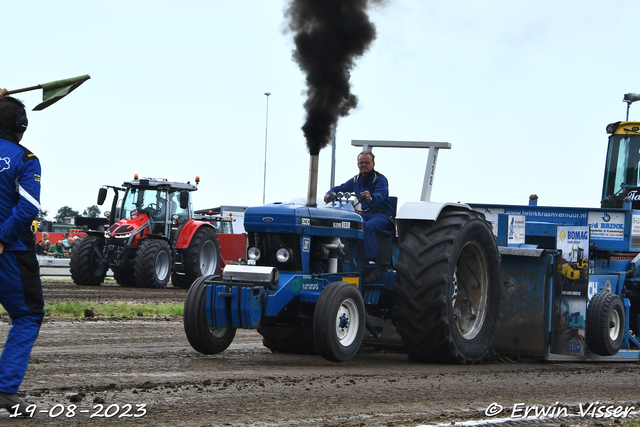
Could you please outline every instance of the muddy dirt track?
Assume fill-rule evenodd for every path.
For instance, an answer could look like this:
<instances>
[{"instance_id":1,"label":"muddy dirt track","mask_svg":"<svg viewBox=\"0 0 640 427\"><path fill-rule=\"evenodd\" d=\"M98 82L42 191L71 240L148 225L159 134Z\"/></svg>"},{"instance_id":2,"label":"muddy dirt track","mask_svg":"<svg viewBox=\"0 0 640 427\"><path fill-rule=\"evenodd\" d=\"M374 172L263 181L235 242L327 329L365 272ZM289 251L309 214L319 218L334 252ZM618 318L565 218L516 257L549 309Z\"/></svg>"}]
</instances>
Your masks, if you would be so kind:
<instances>
[{"instance_id":1,"label":"muddy dirt track","mask_svg":"<svg viewBox=\"0 0 640 427\"><path fill-rule=\"evenodd\" d=\"M239 331L230 348L222 354L207 357L193 351L186 340L180 318L154 320L136 319L80 319L65 321L46 319L32 354L31 361L22 390L27 401L37 405L34 419L16 419L0 409L0 425L103 426L141 425L150 426L392 426L453 425L474 420L508 418L507 422L497 425L622 425L609 418L594 418L594 409L580 416L591 404L621 406L620 412L632 407L635 413L640 407L640 366L636 363L578 364L540 363L530 361L507 363L495 359L477 366L451 366L416 364L400 353L363 350L349 363L335 364L316 356L273 354L261 345L261 336L253 331ZM84 289L67 283L45 283L46 301L93 301L182 302L187 291L170 287L164 289L127 289L112 285ZM550 411L552 416L546 419L534 418L532 411L523 423L525 406ZM0 321L0 335L3 343L9 324ZM486 411L498 411L501 406L501 413L492 418L485 416ZM620 418L623 426L630 418ZM553 416L565 413L570 417Z\"/></svg>"}]
</instances>

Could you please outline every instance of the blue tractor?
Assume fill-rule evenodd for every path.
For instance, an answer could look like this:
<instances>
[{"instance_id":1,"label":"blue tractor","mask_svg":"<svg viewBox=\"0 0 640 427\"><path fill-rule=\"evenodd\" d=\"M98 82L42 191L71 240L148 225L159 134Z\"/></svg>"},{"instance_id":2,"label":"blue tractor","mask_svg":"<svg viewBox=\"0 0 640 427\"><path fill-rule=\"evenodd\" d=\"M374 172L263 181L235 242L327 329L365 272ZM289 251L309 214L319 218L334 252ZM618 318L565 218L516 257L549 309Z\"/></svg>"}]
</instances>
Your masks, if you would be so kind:
<instances>
[{"instance_id":1,"label":"blue tractor","mask_svg":"<svg viewBox=\"0 0 640 427\"><path fill-rule=\"evenodd\" d=\"M608 125L609 140L600 208L540 207L534 194L526 205L434 203L429 201L438 149L450 148L450 144L383 141L352 141L357 146L430 148L421 201L404 203L397 209L395 234L379 237L380 280L374 284L363 283L362 231L364 224L351 197L343 196L325 207L316 207L311 174L307 204L272 204L246 209L245 224L249 240L247 258L252 265L227 266L220 276L203 276L193 283L185 300L184 328L192 348L206 354L216 354L228 348L237 328L258 328L265 346L277 352L318 353L328 360L339 362L353 358L364 339L371 345L392 343L404 350L411 360L460 364L480 362L490 350L556 361L640 361L640 343L636 335L640 327L640 122L625 120ZM623 98L629 107L640 95L628 94ZM312 156L312 171L317 168Z\"/></svg>"},{"instance_id":2,"label":"blue tractor","mask_svg":"<svg viewBox=\"0 0 640 427\"><path fill-rule=\"evenodd\" d=\"M365 270L363 251L364 221L358 213L359 201L355 195L339 194L335 201L325 206L316 206L317 156L311 156L308 198L306 203L275 203L246 209L243 225L248 235L247 265L227 265L221 275L203 276L193 283L187 294L184 310L184 326L187 338L194 349L207 355L223 352L232 342L237 328L256 329L263 337L263 345L275 352L320 354L327 360L338 362L348 361L355 356L365 338L373 344L389 345L382 337L399 334L398 345L404 349L412 360L421 361L468 364L480 362L490 350L498 321L500 292L500 262L496 239L484 215L464 204L429 202L438 149L450 148L450 144L388 141L352 141L355 146L429 148L429 154L421 201L402 204L395 217L397 232L378 236L378 279L373 283L362 283Z\"/></svg>"}]
</instances>

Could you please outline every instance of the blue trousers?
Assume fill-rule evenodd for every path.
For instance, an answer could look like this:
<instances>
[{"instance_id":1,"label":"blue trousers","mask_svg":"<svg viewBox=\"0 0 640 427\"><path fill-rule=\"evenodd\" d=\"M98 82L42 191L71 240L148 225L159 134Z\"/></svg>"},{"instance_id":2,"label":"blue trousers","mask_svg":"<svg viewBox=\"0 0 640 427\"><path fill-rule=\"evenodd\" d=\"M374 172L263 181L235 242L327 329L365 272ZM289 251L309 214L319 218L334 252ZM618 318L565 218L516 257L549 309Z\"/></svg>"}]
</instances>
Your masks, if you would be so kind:
<instances>
[{"instance_id":1,"label":"blue trousers","mask_svg":"<svg viewBox=\"0 0 640 427\"><path fill-rule=\"evenodd\" d=\"M28 365L31 349L37 338L44 314L44 301L39 273L39 266L34 252L7 251L0 254L0 303L8 313L12 322L4 347L0 356L0 392L9 393L17 393L22 382Z\"/></svg>"},{"instance_id":2,"label":"blue trousers","mask_svg":"<svg viewBox=\"0 0 640 427\"><path fill-rule=\"evenodd\" d=\"M382 231L393 231L393 224L387 215L381 214L373 214L361 213L362 218L365 220L364 239L364 249L366 261L377 261L377 240L376 235Z\"/></svg>"}]
</instances>

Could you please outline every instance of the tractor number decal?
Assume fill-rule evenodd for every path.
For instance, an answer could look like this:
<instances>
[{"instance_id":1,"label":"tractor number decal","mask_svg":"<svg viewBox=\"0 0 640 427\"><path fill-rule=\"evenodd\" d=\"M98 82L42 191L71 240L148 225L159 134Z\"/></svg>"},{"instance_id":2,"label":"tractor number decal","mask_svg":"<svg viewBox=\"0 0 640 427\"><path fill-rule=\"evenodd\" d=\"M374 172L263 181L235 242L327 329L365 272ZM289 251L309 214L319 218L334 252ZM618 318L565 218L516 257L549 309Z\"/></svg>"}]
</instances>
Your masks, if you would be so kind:
<instances>
[{"instance_id":1,"label":"tractor number decal","mask_svg":"<svg viewBox=\"0 0 640 427\"><path fill-rule=\"evenodd\" d=\"M300 225L309 225L315 227L320 227L335 228L357 230L364 230L364 223L356 221L336 221L329 219L305 218L300 218Z\"/></svg>"},{"instance_id":2,"label":"tractor number decal","mask_svg":"<svg viewBox=\"0 0 640 427\"><path fill-rule=\"evenodd\" d=\"M319 289L319 283L311 282L307 282L302 284L302 290L305 291L318 291Z\"/></svg>"}]
</instances>

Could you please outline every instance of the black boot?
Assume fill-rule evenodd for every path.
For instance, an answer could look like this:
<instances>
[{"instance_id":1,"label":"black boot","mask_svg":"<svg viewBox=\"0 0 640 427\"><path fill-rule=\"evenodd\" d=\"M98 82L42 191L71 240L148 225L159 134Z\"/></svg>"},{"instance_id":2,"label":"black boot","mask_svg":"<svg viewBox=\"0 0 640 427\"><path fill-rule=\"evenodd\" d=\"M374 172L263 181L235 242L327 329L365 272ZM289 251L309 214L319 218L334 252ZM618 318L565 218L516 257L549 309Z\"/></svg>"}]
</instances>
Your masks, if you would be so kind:
<instances>
[{"instance_id":1,"label":"black boot","mask_svg":"<svg viewBox=\"0 0 640 427\"><path fill-rule=\"evenodd\" d=\"M0 408L4 408L12 414L17 413L22 414L22 416L29 416L26 410L29 405L20 398L16 392L12 394L0 392ZM14 408L15 405L19 405L17 412Z\"/></svg>"},{"instance_id":2,"label":"black boot","mask_svg":"<svg viewBox=\"0 0 640 427\"><path fill-rule=\"evenodd\" d=\"M374 261L369 261L366 265L365 270L363 273L363 284L369 284L376 283L380 277L378 270L377 265Z\"/></svg>"}]
</instances>

